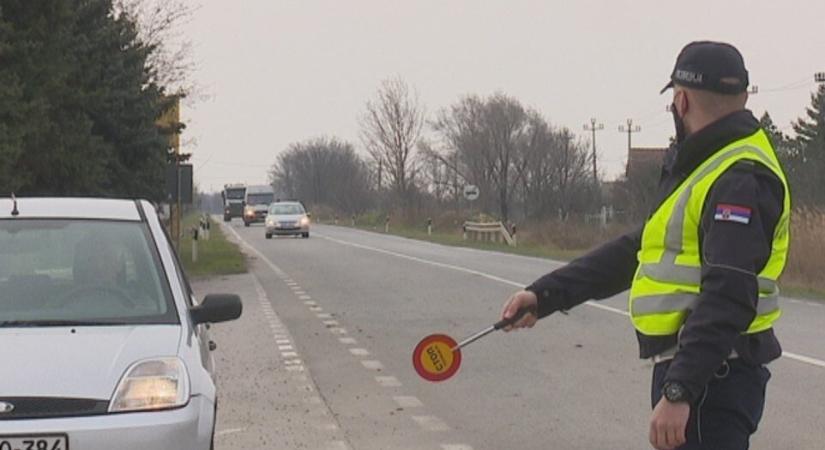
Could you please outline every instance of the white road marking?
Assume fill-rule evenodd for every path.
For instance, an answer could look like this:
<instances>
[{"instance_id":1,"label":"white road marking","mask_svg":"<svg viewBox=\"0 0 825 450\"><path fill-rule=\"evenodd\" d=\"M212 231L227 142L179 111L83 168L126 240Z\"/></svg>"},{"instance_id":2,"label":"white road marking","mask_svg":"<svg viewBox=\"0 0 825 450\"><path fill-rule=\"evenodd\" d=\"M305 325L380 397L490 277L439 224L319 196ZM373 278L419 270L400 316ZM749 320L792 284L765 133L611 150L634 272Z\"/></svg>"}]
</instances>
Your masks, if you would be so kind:
<instances>
[{"instance_id":1,"label":"white road marking","mask_svg":"<svg viewBox=\"0 0 825 450\"><path fill-rule=\"evenodd\" d=\"M311 306L309 309L316 312L324 310L323 309L323 308L319 306Z\"/></svg>"},{"instance_id":2,"label":"white road marking","mask_svg":"<svg viewBox=\"0 0 825 450\"><path fill-rule=\"evenodd\" d=\"M323 324L328 327L333 327L339 325L339 322L335 320L325 320L324 319Z\"/></svg>"},{"instance_id":3,"label":"white road marking","mask_svg":"<svg viewBox=\"0 0 825 450\"><path fill-rule=\"evenodd\" d=\"M317 306L317 303L315 301L309 300L308 301L304 301L304 304L310 306Z\"/></svg>"},{"instance_id":4,"label":"white road marking","mask_svg":"<svg viewBox=\"0 0 825 450\"><path fill-rule=\"evenodd\" d=\"M366 369L371 370L378 371L382 371L384 368L383 364L379 361L375 360L362 360L361 363Z\"/></svg>"},{"instance_id":5,"label":"white road marking","mask_svg":"<svg viewBox=\"0 0 825 450\"><path fill-rule=\"evenodd\" d=\"M305 296L306 294L306 292L302 290L298 290L293 293L296 295L301 296Z\"/></svg>"},{"instance_id":6,"label":"white road marking","mask_svg":"<svg viewBox=\"0 0 825 450\"><path fill-rule=\"evenodd\" d=\"M473 450L473 447L469 445L463 444L441 444L441 449L444 450Z\"/></svg>"},{"instance_id":7,"label":"white road marking","mask_svg":"<svg viewBox=\"0 0 825 450\"><path fill-rule=\"evenodd\" d=\"M318 313L317 316L320 319L329 319L333 317L332 314L328 313Z\"/></svg>"},{"instance_id":8,"label":"white road marking","mask_svg":"<svg viewBox=\"0 0 825 450\"><path fill-rule=\"evenodd\" d=\"M335 334L347 334L347 330L345 328L337 327L332 327L334 328L329 328L330 331Z\"/></svg>"},{"instance_id":9,"label":"white road marking","mask_svg":"<svg viewBox=\"0 0 825 450\"><path fill-rule=\"evenodd\" d=\"M405 254L370 246L346 241L322 235L316 233L316 236L343 245L392 256L428 265L452 270L482 277L494 281L522 289L528 283L521 283L476 270L456 265L438 262ZM782 355L791 359L818 367L825 368L825 361L808 356L785 351ZM587 301L586 305L605 311L624 316L629 316L627 311L609 306L604 304L592 301Z\"/></svg>"},{"instance_id":10,"label":"white road marking","mask_svg":"<svg viewBox=\"0 0 825 450\"><path fill-rule=\"evenodd\" d=\"M425 416L412 416L412 419L422 428L427 431L439 432L443 431L447 431L450 429L444 421L437 417L430 415Z\"/></svg>"},{"instance_id":11,"label":"white road marking","mask_svg":"<svg viewBox=\"0 0 825 450\"><path fill-rule=\"evenodd\" d=\"M343 344L349 345L353 345L357 344L357 342L354 338L350 337L343 337L338 340Z\"/></svg>"},{"instance_id":12,"label":"white road marking","mask_svg":"<svg viewBox=\"0 0 825 450\"><path fill-rule=\"evenodd\" d=\"M302 361L299 359L292 359L290 360L286 360L285 359L284 364L289 365L298 365L302 364Z\"/></svg>"},{"instance_id":13,"label":"white road marking","mask_svg":"<svg viewBox=\"0 0 825 450\"><path fill-rule=\"evenodd\" d=\"M279 345L278 348L278 350L285 351L289 350L293 350L293 346L289 345Z\"/></svg>"},{"instance_id":14,"label":"white road marking","mask_svg":"<svg viewBox=\"0 0 825 450\"><path fill-rule=\"evenodd\" d=\"M217 431L215 434L216 437L242 432L248 430L246 429L248 428L245 427L241 428L234 428Z\"/></svg>"},{"instance_id":15,"label":"white road marking","mask_svg":"<svg viewBox=\"0 0 825 450\"><path fill-rule=\"evenodd\" d=\"M825 361L807 356L789 352L787 351L783 351L783 356L797 361L809 364L820 367L825 368Z\"/></svg>"},{"instance_id":16,"label":"white road marking","mask_svg":"<svg viewBox=\"0 0 825 450\"><path fill-rule=\"evenodd\" d=\"M350 447L343 441L332 441L327 445L325 450L349 450Z\"/></svg>"},{"instance_id":17,"label":"white road marking","mask_svg":"<svg viewBox=\"0 0 825 450\"><path fill-rule=\"evenodd\" d=\"M298 353L296 352L282 352L281 354L283 358L294 358L298 357ZM289 364L289 362L285 362L288 364Z\"/></svg>"},{"instance_id":18,"label":"white road marking","mask_svg":"<svg viewBox=\"0 0 825 450\"><path fill-rule=\"evenodd\" d=\"M393 400L400 406L398 407L407 408L422 407L423 403L416 397L412 396L393 396Z\"/></svg>"},{"instance_id":19,"label":"white road marking","mask_svg":"<svg viewBox=\"0 0 825 450\"><path fill-rule=\"evenodd\" d=\"M349 351L352 354L356 356L367 356L371 353L369 351L363 348L350 348Z\"/></svg>"},{"instance_id":20,"label":"white road marking","mask_svg":"<svg viewBox=\"0 0 825 450\"><path fill-rule=\"evenodd\" d=\"M310 300L312 297L308 295L300 295L299 298L301 300Z\"/></svg>"},{"instance_id":21,"label":"white road marking","mask_svg":"<svg viewBox=\"0 0 825 450\"><path fill-rule=\"evenodd\" d=\"M276 339L276 344L290 344L290 340L286 339Z\"/></svg>"},{"instance_id":22,"label":"white road marking","mask_svg":"<svg viewBox=\"0 0 825 450\"><path fill-rule=\"evenodd\" d=\"M401 382L397 378L393 376L376 376L375 379L381 387L398 387L402 386Z\"/></svg>"},{"instance_id":23,"label":"white road marking","mask_svg":"<svg viewBox=\"0 0 825 450\"><path fill-rule=\"evenodd\" d=\"M291 286L291 288L293 291L297 291L301 290L300 286Z\"/></svg>"}]
</instances>

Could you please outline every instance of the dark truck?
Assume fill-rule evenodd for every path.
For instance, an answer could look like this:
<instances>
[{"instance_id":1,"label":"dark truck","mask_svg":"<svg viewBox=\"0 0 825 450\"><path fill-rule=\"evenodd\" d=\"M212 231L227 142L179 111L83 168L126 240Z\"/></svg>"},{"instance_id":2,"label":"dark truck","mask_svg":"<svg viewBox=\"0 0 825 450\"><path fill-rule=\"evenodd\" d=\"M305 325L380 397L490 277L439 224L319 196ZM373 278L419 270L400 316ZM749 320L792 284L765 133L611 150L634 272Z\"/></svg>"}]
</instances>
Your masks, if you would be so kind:
<instances>
[{"instance_id":1,"label":"dark truck","mask_svg":"<svg viewBox=\"0 0 825 450\"><path fill-rule=\"evenodd\" d=\"M222 191L223 207L223 218L225 222L231 221L232 218L237 217L242 217L244 211L246 191L247 187L243 184L229 184L224 186L224 190Z\"/></svg>"}]
</instances>

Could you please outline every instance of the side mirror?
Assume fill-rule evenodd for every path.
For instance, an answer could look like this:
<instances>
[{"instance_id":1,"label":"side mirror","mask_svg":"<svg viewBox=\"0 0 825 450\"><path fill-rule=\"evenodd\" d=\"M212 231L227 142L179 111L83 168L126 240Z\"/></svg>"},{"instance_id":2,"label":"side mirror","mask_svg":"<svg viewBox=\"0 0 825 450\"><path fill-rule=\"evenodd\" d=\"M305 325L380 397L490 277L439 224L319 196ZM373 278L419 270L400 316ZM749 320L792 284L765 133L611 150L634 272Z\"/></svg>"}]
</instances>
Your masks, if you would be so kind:
<instances>
[{"instance_id":1,"label":"side mirror","mask_svg":"<svg viewBox=\"0 0 825 450\"><path fill-rule=\"evenodd\" d=\"M312 214L309 212L306 213L307 218L311 219L312 218Z\"/></svg>"},{"instance_id":2,"label":"side mirror","mask_svg":"<svg viewBox=\"0 0 825 450\"><path fill-rule=\"evenodd\" d=\"M216 323L234 320L240 317L242 313L242 303L239 296L232 294L211 294L206 296L201 304L190 309L189 313L194 324Z\"/></svg>"}]
</instances>

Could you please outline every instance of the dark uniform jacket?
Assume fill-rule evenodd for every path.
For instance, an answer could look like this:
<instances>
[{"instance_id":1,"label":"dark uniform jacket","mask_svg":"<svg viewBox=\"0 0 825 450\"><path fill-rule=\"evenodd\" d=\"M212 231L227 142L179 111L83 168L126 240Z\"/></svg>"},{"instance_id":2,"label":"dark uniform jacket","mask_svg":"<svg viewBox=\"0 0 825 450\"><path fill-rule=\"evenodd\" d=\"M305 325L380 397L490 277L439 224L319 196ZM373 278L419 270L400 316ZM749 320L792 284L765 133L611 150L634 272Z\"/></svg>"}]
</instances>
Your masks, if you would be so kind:
<instances>
[{"instance_id":1,"label":"dark uniform jacket","mask_svg":"<svg viewBox=\"0 0 825 450\"><path fill-rule=\"evenodd\" d=\"M758 298L757 275L764 268L770 256L774 229L782 213L785 192L782 182L767 168L757 163L739 162L720 176L710 191L703 211L699 238L702 257L702 271L700 300L694 310L688 315L678 340L679 349L668 370L666 381L679 381L686 387L692 400L697 399L707 383L734 349L743 361L752 365L765 364L781 356L781 349L772 329L751 335L742 334L755 317ZM630 288L637 267L643 226L633 232L607 243L561 268L540 278L528 287L539 299L539 318L557 311L569 309L590 299L605 299ZM729 115L688 136L681 144L672 146L666 154L659 186L657 208L697 166L714 153L732 142L753 134L760 127L750 111L744 110ZM677 346L677 336L655 337L637 333L641 358L649 358ZM715 211L718 204L742 206L752 211L749 224L715 220Z\"/></svg>"}]
</instances>

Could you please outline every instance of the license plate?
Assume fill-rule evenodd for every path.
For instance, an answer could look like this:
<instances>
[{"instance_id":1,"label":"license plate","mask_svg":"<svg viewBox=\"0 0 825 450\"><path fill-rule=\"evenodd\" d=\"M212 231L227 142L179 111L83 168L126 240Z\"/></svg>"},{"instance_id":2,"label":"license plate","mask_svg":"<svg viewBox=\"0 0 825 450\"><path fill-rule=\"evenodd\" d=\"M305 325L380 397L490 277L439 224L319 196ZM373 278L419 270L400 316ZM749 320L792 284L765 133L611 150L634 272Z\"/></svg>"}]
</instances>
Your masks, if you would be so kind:
<instances>
[{"instance_id":1,"label":"license plate","mask_svg":"<svg viewBox=\"0 0 825 450\"><path fill-rule=\"evenodd\" d=\"M68 443L68 436L64 434L62 435L33 435L27 436L23 435L11 436L0 436L0 450L69 450Z\"/></svg>"}]
</instances>

